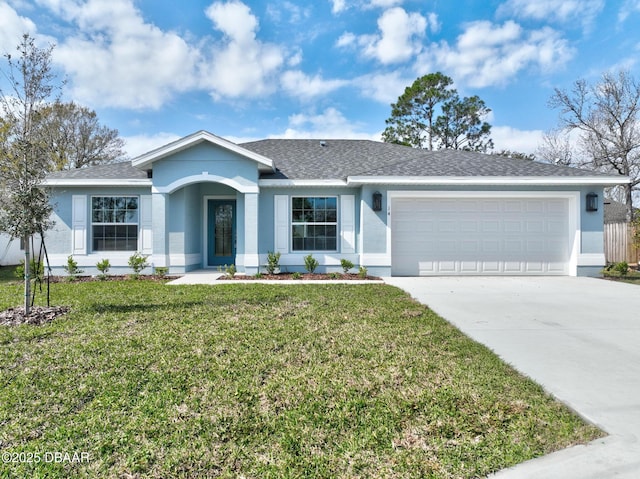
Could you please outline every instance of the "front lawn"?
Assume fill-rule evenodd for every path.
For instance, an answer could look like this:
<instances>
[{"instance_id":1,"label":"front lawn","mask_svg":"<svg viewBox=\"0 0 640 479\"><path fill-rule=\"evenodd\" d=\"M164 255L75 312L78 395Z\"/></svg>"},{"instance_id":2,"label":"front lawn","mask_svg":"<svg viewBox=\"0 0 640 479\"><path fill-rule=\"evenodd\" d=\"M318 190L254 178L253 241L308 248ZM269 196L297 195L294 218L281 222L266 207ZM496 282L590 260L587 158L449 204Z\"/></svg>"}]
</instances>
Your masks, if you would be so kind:
<instances>
[{"instance_id":1,"label":"front lawn","mask_svg":"<svg viewBox=\"0 0 640 479\"><path fill-rule=\"evenodd\" d=\"M51 285L54 303L73 307L71 312L44 326L0 327L0 477L198 478L202 477L245 478L474 478L573 444L586 442L602 435L493 355L396 288L384 285L274 285L168 286L158 283L131 280L119 282L69 283ZM20 304L22 291L20 283L0 283L0 310Z\"/></svg>"}]
</instances>

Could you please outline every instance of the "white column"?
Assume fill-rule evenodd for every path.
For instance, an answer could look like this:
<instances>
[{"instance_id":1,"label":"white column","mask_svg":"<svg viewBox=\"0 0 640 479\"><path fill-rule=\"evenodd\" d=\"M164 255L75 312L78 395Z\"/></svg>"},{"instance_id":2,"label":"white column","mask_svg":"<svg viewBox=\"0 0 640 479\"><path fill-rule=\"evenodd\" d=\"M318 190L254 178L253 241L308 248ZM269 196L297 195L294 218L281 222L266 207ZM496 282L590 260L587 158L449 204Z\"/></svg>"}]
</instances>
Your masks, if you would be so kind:
<instances>
[{"instance_id":1,"label":"white column","mask_svg":"<svg viewBox=\"0 0 640 479\"><path fill-rule=\"evenodd\" d=\"M167 245L166 222L168 199L168 195L154 192L152 195L152 225L153 251L152 260L154 266L164 267L169 266Z\"/></svg>"},{"instance_id":2,"label":"white column","mask_svg":"<svg viewBox=\"0 0 640 479\"><path fill-rule=\"evenodd\" d=\"M244 236L244 259L245 273L250 274L256 274L259 268L258 239L258 230L259 226L258 221L258 193L244 193Z\"/></svg>"}]
</instances>

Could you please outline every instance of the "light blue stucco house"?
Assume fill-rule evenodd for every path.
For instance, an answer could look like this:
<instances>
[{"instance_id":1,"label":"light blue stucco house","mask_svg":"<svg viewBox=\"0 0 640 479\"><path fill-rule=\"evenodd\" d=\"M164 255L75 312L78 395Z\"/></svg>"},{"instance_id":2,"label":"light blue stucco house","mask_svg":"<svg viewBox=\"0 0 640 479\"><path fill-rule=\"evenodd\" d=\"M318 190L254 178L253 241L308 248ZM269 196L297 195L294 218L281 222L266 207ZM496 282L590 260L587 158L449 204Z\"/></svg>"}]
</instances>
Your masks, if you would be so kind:
<instances>
[{"instance_id":1,"label":"light blue stucco house","mask_svg":"<svg viewBox=\"0 0 640 479\"><path fill-rule=\"evenodd\" d=\"M342 257L376 275L595 275L604 266L603 241L603 188L628 181L624 177L500 156L461 151L427 151L365 140L292 140L272 139L236 144L202 130L127 162L54 173L45 182L51 188L55 225L45 236L53 269L59 274L71 254L86 273L96 274L95 263L108 257L114 271L126 272L128 259L134 251L147 255L153 267L168 266L171 274L235 264L238 271L253 275L265 265L268 251L280 252L282 271L303 271L304 257L311 253L320 263L321 271L339 271Z\"/></svg>"}]
</instances>

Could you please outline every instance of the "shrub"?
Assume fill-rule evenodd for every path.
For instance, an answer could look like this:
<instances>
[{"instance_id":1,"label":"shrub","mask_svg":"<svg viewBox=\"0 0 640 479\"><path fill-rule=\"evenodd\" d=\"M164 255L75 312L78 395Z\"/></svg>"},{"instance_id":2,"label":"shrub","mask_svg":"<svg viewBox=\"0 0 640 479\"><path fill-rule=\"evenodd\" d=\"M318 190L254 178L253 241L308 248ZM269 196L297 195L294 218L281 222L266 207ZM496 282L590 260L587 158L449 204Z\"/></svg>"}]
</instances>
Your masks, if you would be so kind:
<instances>
[{"instance_id":1,"label":"shrub","mask_svg":"<svg viewBox=\"0 0 640 479\"><path fill-rule=\"evenodd\" d=\"M137 278L144 269L149 266L147 261L147 257L138 252L129 257L128 265L134 271L133 277Z\"/></svg>"},{"instance_id":2,"label":"shrub","mask_svg":"<svg viewBox=\"0 0 640 479\"><path fill-rule=\"evenodd\" d=\"M302 278L302 274L298 272L294 272L293 274L292 272L292 279L298 280Z\"/></svg>"},{"instance_id":3,"label":"shrub","mask_svg":"<svg viewBox=\"0 0 640 479\"><path fill-rule=\"evenodd\" d=\"M336 272L332 272L328 275L330 279L340 279L341 277L342 276L338 273Z\"/></svg>"},{"instance_id":4,"label":"shrub","mask_svg":"<svg viewBox=\"0 0 640 479\"><path fill-rule=\"evenodd\" d=\"M165 266L166 267L162 267L158 266L159 267L155 267L155 274L161 278L163 278L167 275L168 271L169 268Z\"/></svg>"},{"instance_id":5,"label":"shrub","mask_svg":"<svg viewBox=\"0 0 640 479\"><path fill-rule=\"evenodd\" d=\"M97 276L102 280L106 279L108 271L109 271L111 265L109 259L103 259L96 264L96 267L100 272L101 273Z\"/></svg>"},{"instance_id":6,"label":"shrub","mask_svg":"<svg viewBox=\"0 0 640 479\"><path fill-rule=\"evenodd\" d=\"M224 271L227 276L231 278L235 277L237 271L235 266L236 265L232 264L228 266L226 264L224 267Z\"/></svg>"},{"instance_id":7,"label":"shrub","mask_svg":"<svg viewBox=\"0 0 640 479\"><path fill-rule=\"evenodd\" d=\"M623 262L614 263L613 270L623 276L627 274L629 271L629 266L627 262L623 261Z\"/></svg>"},{"instance_id":8,"label":"shrub","mask_svg":"<svg viewBox=\"0 0 640 479\"><path fill-rule=\"evenodd\" d=\"M254 278L257 279L261 279L263 277L262 273L258 271L258 272L254 274Z\"/></svg>"},{"instance_id":9,"label":"shrub","mask_svg":"<svg viewBox=\"0 0 640 479\"><path fill-rule=\"evenodd\" d=\"M344 273L347 274L349 270L353 268L354 266L354 264L350 261L346 259L341 259L340 262Z\"/></svg>"},{"instance_id":10,"label":"shrub","mask_svg":"<svg viewBox=\"0 0 640 479\"><path fill-rule=\"evenodd\" d=\"M44 275L44 265L42 261L38 262L33 258L30 261L30 279L42 280ZM25 264L24 259L21 260L19 265L15 268L14 272L15 276L24 281L25 270L24 265Z\"/></svg>"},{"instance_id":11,"label":"shrub","mask_svg":"<svg viewBox=\"0 0 640 479\"><path fill-rule=\"evenodd\" d=\"M363 266L360 266L359 269L358 274L360 278L365 279L367 278L368 272L367 268Z\"/></svg>"},{"instance_id":12,"label":"shrub","mask_svg":"<svg viewBox=\"0 0 640 479\"><path fill-rule=\"evenodd\" d=\"M69 255L67 259L67 264L62 267L67 272L69 281L75 280L78 275L84 272L83 270L79 269L76 261L74 260L72 255Z\"/></svg>"},{"instance_id":13,"label":"shrub","mask_svg":"<svg viewBox=\"0 0 640 479\"><path fill-rule=\"evenodd\" d=\"M310 273L311 274L313 274L319 265L319 262L310 254L304 257L305 267L306 271Z\"/></svg>"},{"instance_id":14,"label":"shrub","mask_svg":"<svg viewBox=\"0 0 640 479\"><path fill-rule=\"evenodd\" d=\"M275 274L277 269L279 273L279 260L281 256L281 252L268 252L267 262L266 269L268 274Z\"/></svg>"}]
</instances>

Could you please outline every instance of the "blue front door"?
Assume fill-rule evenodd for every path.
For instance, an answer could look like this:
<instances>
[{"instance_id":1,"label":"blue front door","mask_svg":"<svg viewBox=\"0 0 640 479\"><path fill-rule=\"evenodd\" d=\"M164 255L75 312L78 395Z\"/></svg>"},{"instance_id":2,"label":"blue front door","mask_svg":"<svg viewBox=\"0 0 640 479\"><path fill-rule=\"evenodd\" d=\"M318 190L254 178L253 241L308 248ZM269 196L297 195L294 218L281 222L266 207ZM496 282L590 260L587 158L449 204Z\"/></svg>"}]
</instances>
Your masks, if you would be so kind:
<instances>
[{"instance_id":1,"label":"blue front door","mask_svg":"<svg viewBox=\"0 0 640 479\"><path fill-rule=\"evenodd\" d=\"M236 200L208 200L208 207L207 260L208 266L218 266L235 264L236 244Z\"/></svg>"}]
</instances>

